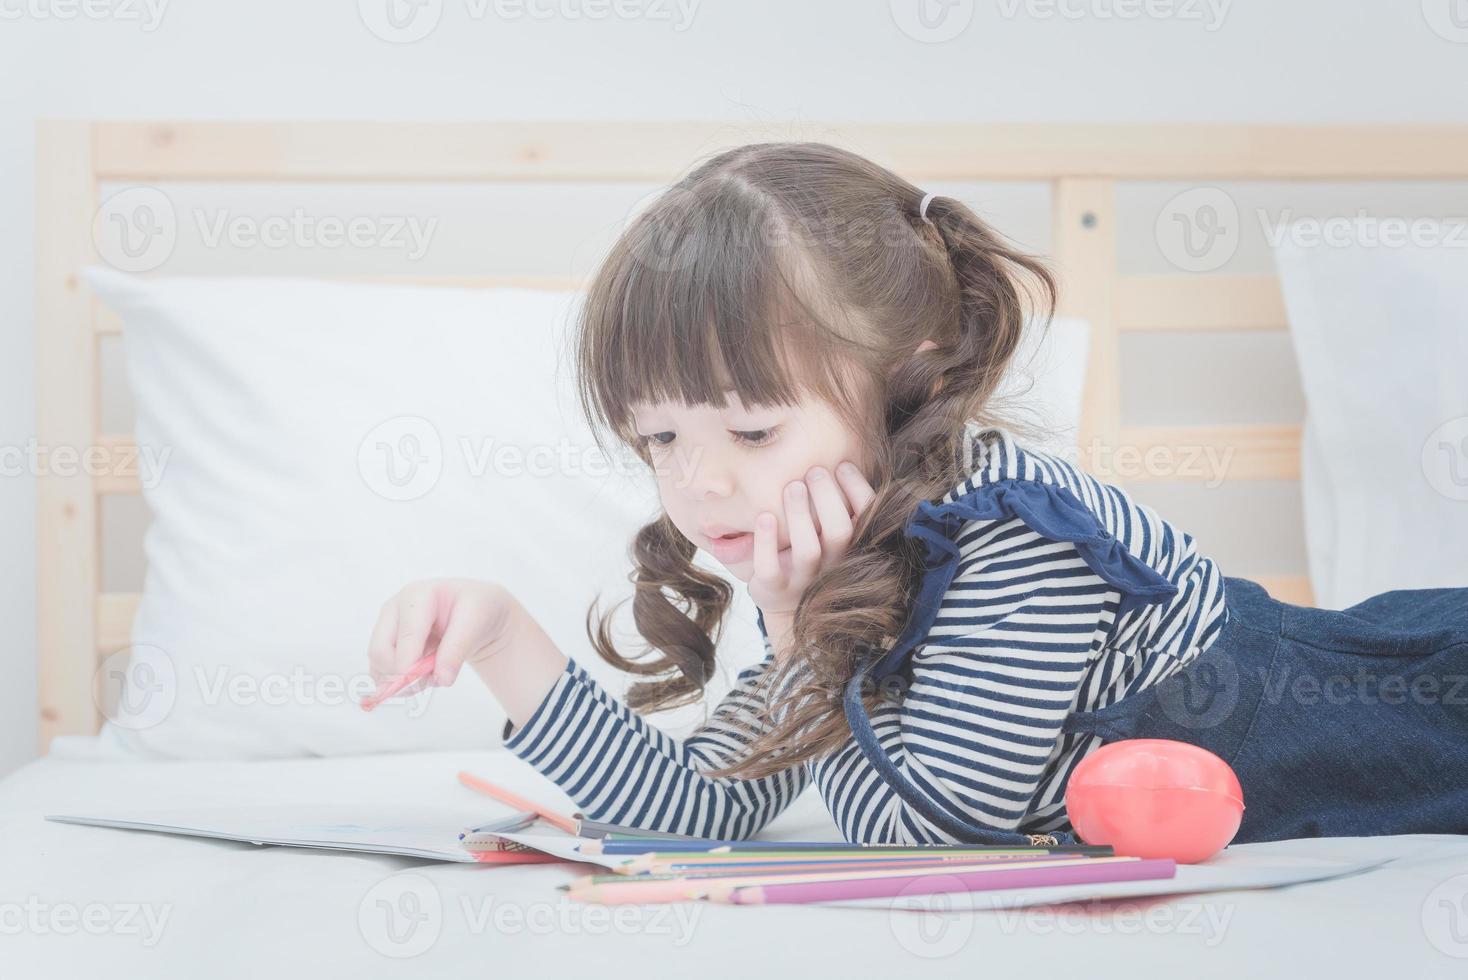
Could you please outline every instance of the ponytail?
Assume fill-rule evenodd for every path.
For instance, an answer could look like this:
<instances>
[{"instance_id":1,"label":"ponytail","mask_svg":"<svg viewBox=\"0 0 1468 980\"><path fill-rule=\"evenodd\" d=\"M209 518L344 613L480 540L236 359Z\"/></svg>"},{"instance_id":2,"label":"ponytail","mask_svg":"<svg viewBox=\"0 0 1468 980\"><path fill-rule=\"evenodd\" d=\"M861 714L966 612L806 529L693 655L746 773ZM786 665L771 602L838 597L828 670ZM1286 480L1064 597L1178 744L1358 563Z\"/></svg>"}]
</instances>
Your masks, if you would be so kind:
<instances>
[{"instance_id":1,"label":"ponytail","mask_svg":"<svg viewBox=\"0 0 1468 980\"><path fill-rule=\"evenodd\" d=\"M923 206L913 204L913 232L946 261L952 294L936 333L937 349L915 357L893 376L888 433L901 452L894 460L894 475L910 475L915 467L951 456L953 465L962 466L968 421L992 421L996 393L1027 328L1046 329L1058 298L1054 278L1042 262L1017 248L956 199L936 194ZM1021 434L1038 435L1037 431L1017 419L1005 418L1002 422Z\"/></svg>"}]
</instances>

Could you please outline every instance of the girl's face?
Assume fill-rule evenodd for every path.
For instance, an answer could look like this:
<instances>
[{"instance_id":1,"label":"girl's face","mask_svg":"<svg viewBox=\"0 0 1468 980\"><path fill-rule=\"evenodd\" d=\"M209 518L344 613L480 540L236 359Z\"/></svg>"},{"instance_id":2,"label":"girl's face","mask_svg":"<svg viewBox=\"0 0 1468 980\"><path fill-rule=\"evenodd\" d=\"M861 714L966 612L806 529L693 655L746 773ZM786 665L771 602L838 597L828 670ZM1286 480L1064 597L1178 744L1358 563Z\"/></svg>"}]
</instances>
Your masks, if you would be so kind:
<instances>
[{"instance_id":1,"label":"girl's face","mask_svg":"<svg viewBox=\"0 0 1468 980\"><path fill-rule=\"evenodd\" d=\"M648 446L663 507L680 533L720 562L739 580L747 582L752 576L753 531L757 515L766 510L777 517L778 550L790 547L783 495L788 484L808 478L814 468L824 468L833 479L836 466L849 459L869 478L868 463L859 438L824 400L807 395L796 405L746 405L729 389L724 407L694 406L678 402L637 403L633 406L636 430ZM743 532L740 537L720 542L713 540L729 532Z\"/></svg>"}]
</instances>

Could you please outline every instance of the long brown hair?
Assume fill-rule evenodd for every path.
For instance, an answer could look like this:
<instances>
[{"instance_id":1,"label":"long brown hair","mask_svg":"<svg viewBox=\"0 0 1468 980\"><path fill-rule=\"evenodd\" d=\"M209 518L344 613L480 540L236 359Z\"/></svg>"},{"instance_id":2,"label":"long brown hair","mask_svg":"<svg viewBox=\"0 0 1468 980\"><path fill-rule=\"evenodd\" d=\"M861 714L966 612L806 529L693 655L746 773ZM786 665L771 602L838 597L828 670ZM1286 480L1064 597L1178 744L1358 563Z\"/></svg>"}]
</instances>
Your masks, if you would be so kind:
<instances>
[{"instance_id":1,"label":"long brown hair","mask_svg":"<svg viewBox=\"0 0 1468 980\"><path fill-rule=\"evenodd\" d=\"M651 467L654 461L632 423L632 403L674 400L693 405L724 405L723 388L734 387L743 403L792 404L806 391L825 400L862 439L876 497L862 514L843 558L809 584L794 613L794 655L781 658L765 675L767 712L747 726L746 753L709 775L753 778L827 755L849 740L840 693L865 658L889 645L906 623L921 573L921 550L901 532L920 500L937 501L966 477L968 426L999 423L1019 433L1039 431L1016 415L999 417L996 392L1028 321L1043 330L1054 308L1056 287L1044 264L1018 249L953 197L934 197L920 220L923 190L851 151L818 142L769 142L740 146L706 158L638 215L613 246L590 284L577 325L575 358L583 410L595 429L604 428ZM639 530L631 544L634 624L648 646L644 657L624 658L611 639L611 611L594 624L596 603L587 611L587 633L601 658L641 678L627 692L627 704L642 713L698 700L714 669L716 643L733 595L728 579L694 566L695 547L663 514ZM924 339L937 346L913 356Z\"/></svg>"}]
</instances>

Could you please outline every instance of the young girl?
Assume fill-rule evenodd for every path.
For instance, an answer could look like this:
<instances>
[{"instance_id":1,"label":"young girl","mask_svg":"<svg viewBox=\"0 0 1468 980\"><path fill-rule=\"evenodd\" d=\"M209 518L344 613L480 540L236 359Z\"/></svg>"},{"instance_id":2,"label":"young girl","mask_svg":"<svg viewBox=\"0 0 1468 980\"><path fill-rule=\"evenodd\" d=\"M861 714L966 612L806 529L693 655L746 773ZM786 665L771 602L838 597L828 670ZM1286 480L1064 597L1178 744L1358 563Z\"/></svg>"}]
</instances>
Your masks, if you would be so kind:
<instances>
[{"instance_id":1,"label":"young girl","mask_svg":"<svg viewBox=\"0 0 1468 980\"><path fill-rule=\"evenodd\" d=\"M1033 433L995 395L1024 329L1047 322L1055 290L1043 265L1014 249L959 201L930 194L855 154L816 142L743 146L710 158L657 200L619 239L590 286L579 323L578 362L584 409L655 470L663 511L634 538L634 619L654 658L626 659L611 642L607 615L588 633L600 657L643 678L619 701L562 653L503 585L461 580L414 582L385 604L370 643L371 670L380 683L436 650L435 684L451 684L464 663L476 670L508 713L504 744L562 787L589 817L643 828L727 839L753 836L813 782L847 840L867 842L1073 843L1063 794L1078 761L1107 741L1154 737L1187 741L1217 752L1240 776L1247 804L1236 842L1310 836L1468 831L1468 588L1387 592L1338 613L1276 602L1255 582L1224 575L1186 533L1069 462L1025 445ZM698 699L714 667L715 642L732 596L728 581L693 565L698 548L719 560L755 600L767 650L692 737L677 741L634 714Z\"/></svg>"}]
</instances>

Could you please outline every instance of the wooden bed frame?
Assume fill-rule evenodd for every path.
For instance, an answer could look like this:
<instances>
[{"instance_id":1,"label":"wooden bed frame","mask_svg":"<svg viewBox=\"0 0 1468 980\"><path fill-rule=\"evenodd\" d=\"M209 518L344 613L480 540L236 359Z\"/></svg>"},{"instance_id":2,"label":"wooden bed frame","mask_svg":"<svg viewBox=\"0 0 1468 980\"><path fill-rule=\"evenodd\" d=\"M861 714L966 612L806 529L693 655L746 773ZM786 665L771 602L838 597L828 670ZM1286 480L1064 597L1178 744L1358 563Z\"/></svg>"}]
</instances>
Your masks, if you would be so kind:
<instances>
[{"instance_id":1,"label":"wooden bed frame","mask_svg":"<svg viewBox=\"0 0 1468 980\"><path fill-rule=\"evenodd\" d=\"M846 145L914 180L1045 180L1053 185L1054 259L1062 280L1062 313L1089 319L1093 333L1080 446L1159 448L1197 447L1232 452L1228 480L1299 478L1299 427L1274 425L1124 427L1121 423L1119 334L1130 330L1285 330L1287 319L1274 278L1211 276L1120 276L1117 269L1116 196L1118 182L1130 180L1412 180L1468 178L1468 126L858 124L809 126L775 136L750 134L742 127L710 122L493 122L445 123L270 122L121 122L44 120L37 129L38 439L42 446L101 447L116 461L130 445L129 435L99 431L99 338L122 330L118 320L87 295L77 272L97 259L91 231L102 181L455 181L668 182L696 158L721 146L763 138L812 138ZM140 492L135 472L41 476L38 482L38 637L41 752L56 734L94 734L100 721L91 686L99 658L127 646L139 595L101 591L99 497ZM1306 577L1258 577L1273 595L1302 605L1313 601ZM566 286L564 278L413 279L426 284Z\"/></svg>"}]
</instances>

